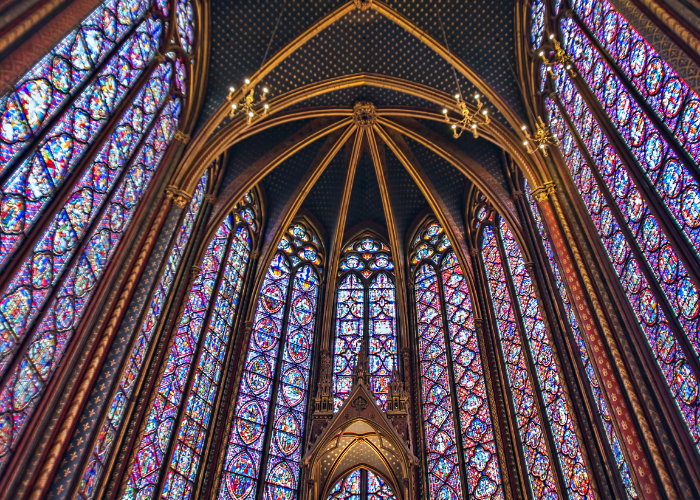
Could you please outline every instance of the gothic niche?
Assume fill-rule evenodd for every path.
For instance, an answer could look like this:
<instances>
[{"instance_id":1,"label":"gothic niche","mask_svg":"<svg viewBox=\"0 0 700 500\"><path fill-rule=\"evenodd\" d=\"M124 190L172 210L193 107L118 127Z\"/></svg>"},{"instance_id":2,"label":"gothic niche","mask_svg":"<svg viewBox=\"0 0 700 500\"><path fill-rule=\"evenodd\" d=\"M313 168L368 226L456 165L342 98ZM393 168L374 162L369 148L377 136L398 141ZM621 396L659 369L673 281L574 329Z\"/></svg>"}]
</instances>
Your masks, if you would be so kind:
<instances>
[{"instance_id":1,"label":"gothic niche","mask_svg":"<svg viewBox=\"0 0 700 500\"><path fill-rule=\"evenodd\" d=\"M377 488L382 498L401 500L418 499L415 478L419 461L409 447L408 395L398 373L394 370L390 385L386 412L379 407L369 386L369 364L366 346L363 342L353 374L353 387L337 413L333 413L333 397L331 381L331 363L327 352L322 353L321 372L311 425L310 440L305 456L301 461L302 475L307 480L301 489L300 500L309 500L342 498L360 488Z\"/></svg>"}]
</instances>

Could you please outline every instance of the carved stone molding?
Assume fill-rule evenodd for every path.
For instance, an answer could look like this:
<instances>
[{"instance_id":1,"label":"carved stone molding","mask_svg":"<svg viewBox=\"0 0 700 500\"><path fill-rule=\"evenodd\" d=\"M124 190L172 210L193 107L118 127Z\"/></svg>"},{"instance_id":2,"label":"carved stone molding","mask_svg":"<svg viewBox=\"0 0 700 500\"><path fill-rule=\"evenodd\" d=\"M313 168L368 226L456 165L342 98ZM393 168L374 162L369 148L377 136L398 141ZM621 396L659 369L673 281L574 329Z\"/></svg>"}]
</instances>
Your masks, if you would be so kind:
<instances>
[{"instance_id":1,"label":"carved stone molding","mask_svg":"<svg viewBox=\"0 0 700 500\"><path fill-rule=\"evenodd\" d=\"M189 202L192 198L192 196L185 192L173 186L168 186L165 191L166 197L171 200L176 205L181 208L184 208Z\"/></svg>"}]
</instances>

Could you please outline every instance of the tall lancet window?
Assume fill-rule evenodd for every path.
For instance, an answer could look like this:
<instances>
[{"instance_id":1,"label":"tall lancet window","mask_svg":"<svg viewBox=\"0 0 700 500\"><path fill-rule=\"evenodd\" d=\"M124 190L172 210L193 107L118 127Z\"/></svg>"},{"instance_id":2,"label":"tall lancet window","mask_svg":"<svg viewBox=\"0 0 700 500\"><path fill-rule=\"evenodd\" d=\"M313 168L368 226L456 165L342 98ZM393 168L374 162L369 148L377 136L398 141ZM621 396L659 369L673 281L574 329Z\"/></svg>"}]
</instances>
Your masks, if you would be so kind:
<instances>
[{"instance_id":1,"label":"tall lancet window","mask_svg":"<svg viewBox=\"0 0 700 500\"><path fill-rule=\"evenodd\" d=\"M0 470L4 467L24 433L52 377L73 342L78 326L153 180L175 134L188 91L191 62L174 31L175 19L169 3L164 0L106 0L17 82L9 93L0 98L0 364ZM187 22L194 34L193 16Z\"/></svg>"},{"instance_id":2,"label":"tall lancet window","mask_svg":"<svg viewBox=\"0 0 700 500\"><path fill-rule=\"evenodd\" d=\"M554 468L559 467L569 499L592 499L593 495L579 442L553 352L530 272L526 268L524 256L510 229L499 215L482 213L484 217L481 250L484 268L510 390L530 485L535 498L558 498ZM552 439L552 448L546 443L548 434Z\"/></svg>"},{"instance_id":3,"label":"tall lancet window","mask_svg":"<svg viewBox=\"0 0 700 500\"><path fill-rule=\"evenodd\" d=\"M150 406L143 435L135 453L134 462L129 474L124 498L148 499L157 497L185 499L191 497L193 485L198 473L202 451L210 433L211 416L220 384L224 361L231 344L233 324L235 320L254 235L257 228L255 201L249 193L221 223L207 247L202 258L199 272L193 282L172 341L166 362ZM157 490L162 469L167 470L160 495Z\"/></svg>"},{"instance_id":4,"label":"tall lancet window","mask_svg":"<svg viewBox=\"0 0 700 500\"><path fill-rule=\"evenodd\" d=\"M466 277L442 227L432 219L428 219L420 228L413 240L410 259L414 281L419 350L423 424L426 440L427 466L431 498L468 498L502 499L504 495L484 374L478 336L475 328L471 297Z\"/></svg>"},{"instance_id":5,"label":"tall lancet window","mask_svg":"<svg viewBox=\"0 0 700 500\"><path fill-rule=\"evenodd\" d=\"M333 389L335 411L339 410L345 397L352 391L352 373L363 342L367 342L368 348L370 376L370 387L381 407L385 409L391 377L397 362L397 344L394 269L390 248L374 237L364 236L346 246L340 259L336 303L336 328L333 358Z\"/></svg>"},{"instance_id":6,"label":"tall lancet window","mask_svg":"<svg viewBox=\"0 0 700 500\"><path fill-rule=\"evenodd\" d=\"M122 423L154 334L161 318L161 314L184 254L200 210L207 187L209 176L206 172L197 186L177 236L170 250L168 260L146 314L139 329L130 354L119 381L117 389L111 400L107 414L104 418L91 455L83 473L77 496L83 500L93 499L105 466L110 458L116 438Z\"/></svg>"},{"instance_id":7,"label":"tall lancet window","mask_svg":"<svg viewBox=\"0 0 700 500\"><path fill-rule=\"evenodd\" d=\"M319 287L322 274L322 246L312 226L303 219L293 223L283 236L264 277L255 311L254 321L233 416L228 447L224 461L219 498L229 500L254 499L260 494L266 499L296 499L299 483L300 463L308 405L308 386L315 331Z\"/></svg>"},{"instance_id":8,"label":"tall lancet window","mask_svg":"<svg viewBox=\"0 0 700 500\"><path fill-rule=\"evenodd\" d=\"M643 335L695 444L700 448L700 392L698 388L700 373L700 275L698 271L700 240L700 98L676 72L606 0L573 1L573 17L562 16L558 21L563 46L571 57L572 67L580 77L574 79L561 64L555 64L549 73L541 70L542 89L549 78L559 98L545 98L548 122L557 141L571 176L630 305ZM606 118L602 127L596 116Z\"/></svg>"}]
</instances>

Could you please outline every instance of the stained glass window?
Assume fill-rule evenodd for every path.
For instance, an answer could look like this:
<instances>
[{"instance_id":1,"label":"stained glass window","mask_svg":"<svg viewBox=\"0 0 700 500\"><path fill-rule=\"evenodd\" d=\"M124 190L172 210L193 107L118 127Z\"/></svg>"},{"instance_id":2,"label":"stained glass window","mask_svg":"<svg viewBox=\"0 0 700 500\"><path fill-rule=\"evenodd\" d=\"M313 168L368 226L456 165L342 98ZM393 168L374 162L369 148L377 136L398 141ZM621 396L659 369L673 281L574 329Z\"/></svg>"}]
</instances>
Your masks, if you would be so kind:
<instances>
[{"instance_id":1,"label":"stained glass window","mask_svg":"<svg viewBox=\"0 0 700 500\"><path fill-rule=\"evenodd\" d=\"M412 246L411 269L415 274L415 285L424 427L426 437L431 498L461 498L459 447L463 450L463 461L466 473L465 481L470 498L503 499L503 490L478 338L475 327L470 294L466 280L448 237L438 223L430 218L418 232ZM453 400L457 406L457 412L453 411Z\"/></svg>"},{"instance_id":2,"label":"stained glass window","mask_svg":"<svg viewBox=\"0 0 700 500\"><path fill-rule=\"evenodd\" d=\"M339 480L330 490L327 499L330 500L360 500L364 497L368 500L397 500L389 484L379 475L368 469L356 469Z\"/></svg>"},{"instance_id":3,"label":"stained glass window","mask_svg":"<svg viewBox=\"0 0 700 500\"><path fill-rule=\"evenodd\" d=\"M161 37L162 25L160 20L150 17L145 20L99 73L78 98L47 132L30 155L16 167L0 188L2 192L2 211L0 215L0 266L4 267L8 259L24 239L57 191L64 183L130 88L146 67L157 51ZM171 65L169 63L160 67L126 113L110 138L82 177L98 175L88 188L83 198L87 198L91 192L108 191L111 170L119 171L130 157L170 88ZM89 218L87 214L75 217L79 223ZM89 211L91 200L85 200L84 205L83 211ZM94 203L98 208L101 202L98 198Z\"/></svg>"},{"instance_id":4,"label":"stained glass window","mask_svg":"<svg viewBox=\"0 0 700 500\"><path fill-rule=\"evenodd\" d=\"M368 343L371 389L382 409L386 406L389 383L397 362L397 348L395 290L393 279L394 266L389 248L383 243L369 236L364 236L347 245L342 254L339 266L339 283L336 300L336 327L333 362L333 386L335 410L339 411L344 399L352 390L351 376L363 341Z\"/></svg>"},{"instance_id":5,"label":"stained glass window","mask_svg":"<svg viewBox=\"0 0 700 500\"><path fill-rule=\"evenodd\" d=\"M17 82L11 92L0 98L0 173L4 173L45 127L51 118L59 112L70 96L76 93L125 34L144 16L150 5L150 0L106 0ZM102 73L96 86L91 86L81 93L84 98L93 95L105 105L114 98L113 92L120 84ZM143 37L143 30L135 39L141 39L142 47L147 47L151 44ZM108 89L106 93L100 89Z\"/></svg>"},{"instance_id":6,"label":"stained glass window","mask_svg":"<svg viewBox=\"0 0 700 500\"><path fill-rule=\"evenodd\" d=\"M53 49L16 82L12 90L0 98L0 266L8 278L0 296L0 373L5 376L0 405L0 469L17 445L45 389L71 343L80 322L164 156L178 126L186 84L182 62L174 56L156 57L164 38L168 8L166 0L105 0ZM52 201L61 188L69 194L65 202L54 207ZM48 222L39 233L36 226L40 218ZM24 243L31 239L36 242L29 249ZM113 116L116 109L124 110L120 117ZM86 477L88 496L92 479ZM103 135L104 143L94 142ZM84 156L94 150L96 156Z\"/></svg>"},{"instance_id":7,"label":"stained glass window","mask_svg":"<svg viewBox=\"0 0 700 500\"><path fill-rule=\"evenodd\" d=\"M171 439L176 436L162 498L189 498L198 467L218 386L241 291L251 249L251 228L239 218L231 215L224 220L205 252L199 274L194 280L168 356L166 364L147 418L147 422L126 487L125 498L153 498L158 482L159 473L167 457ZM180 422L175 421L181 404L184 409ZM199 359L194 357L200 342ZM204 322L208 315L209 321L206 328ZM242 210L239 202L237 209Z\"/></svg>"},{"instance_id":8,"label":"stained glass window","mask_svg":"<svg viewBox=\"0 0 700 500\"><path fill-rule=\"evenodd\" d=\"M578 322L574 313L574 308L565 287L562 272L555 258L554 249L550 241L541 216L531 191L529 184L525 180L525 193L552 271L556 287L559 292L570 327L577 345L595 402L605 430L605 434L614 456L616 463L629 498L638 498L630 474L629 467L622 451L618 435L612 423L608 405L603 396L598 378L591 361L588 348L581 333Z\"/></svg>"},{"instance_id":9,"label":"stained glass window","mask_svg":"<svg viewBox=\"0 0 700 500\"><path fill-rule=\"evenodd\" d=\"M530 274L526 268L524 258L514 237L507 225L501 219L500 234L506 261L522 320L523 333L527 339L544 404L547 417L569 496L569 498L594 499L583 460L582 454L572 421L570 412L560 380L546 328Z\"/></svg>"},{"instance_id":10,"label":"stained glass window","mask_svg":"<svg viewBox=\"0 0 700 500\"><path fill-rule=\"evenodd\" d=\"M690 154L696 163L700 163L700 98L677 73L657 52L610 4L607 0L573 0L572 4L579 19L589 28L599 44L618 65L627 78L646 101L659 119ZM680 199L689 207L696 207L687 215L697 220L700 205L697 187L689 190L684 181L691 179L682 176L678 180L681 193ZM648 148L656 154L663 155L667 148L658 143ZM610 98L617 98L618 88L612 88L614 94ZM646 133L658 138L651 130ZM673 173L668 176L672 178L678 174ZM589 45L588 41L581 40Z\"/></svg>"},{"instance_id":11,"label":"stained glass window","mask_svg":"<svg viewBox=\"0 0 700 500\"><path fill-rule=\"evenodd\" d=\"M545 0L535 0L531 7L531 40L534 48L538 48L542 41L544 30L546 7Z\"/></svg>"},{"instance_id":12,"label":"stained glass window","mask_svg":"<svg viewBox=\"0 0 700 500\"><path fill-rule=\"evenodd\" d=\"M574 183L582 198L614 269L638 319L638 323L649 343L653 354L667 382L676 403L689 428L696 443L700 442L700 409L698 405L697 376L689 366L684 352L678 340L672 333L666 313L659 303L646 274L642 271L644 263L638 261L622 231L621 225L627 223L627 219L621 222L614 216L589 165L581 152L573 135L555 102L547 98L546 105L551 129L558 142ZM662 233L653 224L642 232L642 248L647 244L653 249L659 246ZM669 276L675 278L673 271Z\"/></svg>"},{"instance_id":13,"label":"stained glass window","mask_svg":"<svg viewBox=\"0 0 700 500\"><path fill-rule=\"evenodd\" d=\"M60 249L61 239L49 234L44 235L35 248L35 253L27 258L1 296L0 308L4 317L2 336L11 340L13 348L26 333L34 320L40 319L28 346L22 355L22 361L17 365L0 394L0 433L8 437L1 443L0 462L4 464L40 400L40 396L61 360L100 280L120 242L174 134L180 110L180 101L175 99L167 104L120 183L114 191L103 213L94 223L86 244L51 299L50 293L59 283L59 275L53 274L56 267L66 269L69 262L63 255L47 253L57 244Z\"/></svg>"},{"instance_id":14,"label":"stained glass window","mask_svg":"<svg viewBox=\"0 0 700 500\"><path fill-rule=\"evenodd\" d=\"M116 435L120 427L145 357L176 274L189 239L206 191L208 174L205 174L198 184L175 240L170 250L167 263L140 328L118 385L117 390L111 401L88 463L85 468L78 490L78 498L85 500L93 498L105 465L110 456Z\"/></svg>"},{"instance_id":15,"label":"stained glass window","mask_svg":"<svg viewBox=\"0 0 700 500\"><path fill-rule=\"evenodd\" d=\"M507 281L496 235L490 226L485 228L483 233L482 254L488 284L500 340L500 345L503 355L519 432L531 487L535 498L558 498L553 468L548 452L540 416L536 406L532 379L527 367L524 348L519 331L513 304L508 290Z\"/></svg>"},{"instance_id":16,"label":"stained glass window","mask_svg":"<svg viewBox=\"0 0 700 500\"><path fill-rule=\"evenodd\" d=\"M255 499L259 474L265 471L262 494L265 499L296 498L300 471L301 450L306 422L306 412L318 293L322 269L322 260L320 243L310 227L302 222L296 222L284 233L263 281L255 313L254 322L234 411L228 448L226 453L219 499Z\"/></svg>"},{"instance_id":17,"label":"stained glass window","mask_svg":"<svg viewBox=\"0 0 700 500\"><path fill-rule=\"evenodd\" d=\"M660 200L664 203L683 231L684 235L696 250L700 245L700 188L691 171L679 158L638 103L573 20L565 19L561 23L565 46L573 55L581 74L600 102L636 160L640 169L653 185ZM623 164L603 138L603 149L592 151L595 157L601 156L607 167L603 172L606 179L615 179L621 186L623 197L627 185L633 183L624 172ZM565 105L579 129L583 124L577 122L594 119L585 103L576 115L572 114L567 99ZM568 78L560 74L555 83L558 88L573 87L573 83L567 82ZM698 302L697 291L693 285L694 303ZM634 190L633 197L642 199L641 195ZM577 98L570 93L566 97Z\"/></svg>"},{"instance_id":18,"label":"stained glass window","mask_svg":"<svg viewBox=\"0 0 700 500\"><path fill-rule=\"evenodd\" d=\"M634 160L631 164L622 160L602 130L587 103L566 71L557 63L552 69L554 87L559 92L561 108L550 98L545 99L550 124L576 187L582 197L610 260L673 396L696 444L700 447L700 418L698 406L698 381L685 356L700 355L700 296L695 279L680 256L678 246L688 242L687 248L697 256L700 245L700 187L694 174L700 161L699 131L700 115L700 98L621 15L605 0L573 0L574 18L563 17L560 21L564 47L571 56L581 77L581 85L588 86ZM618 449L616 437L607 423L607 407L598 395L597 382L589 377L607 433L629 495L634 495L623 458ZM682 350L686 335L691 351ZM577 136L582 140L584 150L580 151L576 140ZM664 222L666 213L676 224Z\"/></svg>"}]
</instances>

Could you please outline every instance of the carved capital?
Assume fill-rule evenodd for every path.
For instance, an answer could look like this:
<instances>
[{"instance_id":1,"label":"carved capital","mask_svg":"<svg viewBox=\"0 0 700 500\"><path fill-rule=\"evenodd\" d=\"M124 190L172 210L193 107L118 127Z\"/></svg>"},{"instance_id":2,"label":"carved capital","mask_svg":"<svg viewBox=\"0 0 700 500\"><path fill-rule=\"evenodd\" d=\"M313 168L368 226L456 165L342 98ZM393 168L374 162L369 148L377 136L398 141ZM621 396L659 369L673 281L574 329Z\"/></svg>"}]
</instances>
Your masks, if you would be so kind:
<instances>
[{"instance_id":1,"label":"carved capital","mask_svg":"<svg viewBox=\"0 0 700 500\"><path fill-rule=\"evenodd\" d=\"M205 202L213 205L216 201L216 196L212 194L207 194L204 196L204 200Z\"/></svg>"},{"instance_id":2,"label":"carved capital","mask_svg":"<svg viewBox=\"0 0 700 500\"><path fill-rule=\"evenodd\" d=\"M155 61L158 63L161 63L165 61L166 57L165 55L159 52L160 53L157 53L155 57Z\"/></svg>"},{"instance_id":3,"label":"carved capital","mask_svg":"<svg viewBox=\"0 0 700 500\"><path fill-rule=\"evenodd\" d=\"M353 110L353 121L355 125L361 128L368 128L372 126L376 123L376 109L373 103L368 101L359 101L355 103Z\"/></svg>"},{"instance_id":4,"label":"carved capital","mask_svg":"<svg viewBox=\"0 0 700 500\"><path fill-rule=\"evenodd\" d=\"M190 273L193 278L197 277L200 274L201 270L201 266L195 265L193 265L190 270Z\"/></svg>"},{"instance_id":5,"label":"carved capital","mask_svg":"<svg viewBox=\"0 0 700 500\"><path fill-rule=\"evenodd\" d=\"M175 133L174 138L176 140L186 145L190 142L191 138L188 134L183 133L182 131L178 129Z\"/></svg>"},{"instance_id":6,"label":"carved capital","mask_svg":"<svg viewBox=\"0 0 700 500\"><path fill-rule=\"evenodd\" d=\"M475 258L478 257L479 253L479 250L475 248L470 248L469 251L470 255Z\"/></svg>"},{"instance_id":7,"label":"carved capital","mask_svg":"<svg viewBox=\"0 0 700 500\"><path fill-rule=\"evenodd\" d=\"M369 10L371 8L372 4L372 0L354 0L354 4L356 9L363 11Z\"/></svg>"},{"instance_id":8,"label":"carved capital","mask_svg":"<svg viewBox=\"0 0 700 500\"><path fill-rule=\"evenodd\" d=\"M532 191L532 195L533 195L538 203L545 201L549 197L554 195L556 191L556 185L552 182L548 182L540 186Z\"/></svg>"},{"instance_id":9,"label":"carved capital","mask_svg":"<svg viewBox=\"0 0 700 500\"><path fill-rule=\"evenodd\" d=\"M174 186L168 186L165 191L166 197L174 202L172 203L183 209L189 202L192 198L192 196L185 192L179 189Z\"/></svg>"},{"instance_id":10,"label":"carved capital","mask_svg":"<svg viewBox=\"0 0 700 500\"><path fill-rule=\"evenodd\" d=\"M521 191L514 191L511 195L511 199L515 201L520 200L522 200L524 197L524 193Z\"/></svg>"},{"instance_id":11,"label":"carved capital","mask_svg":"<svg viewBox=\"0 0 700 500\"><path fill-rule=\"evenodd\" d=\"M256 250L253 251L250 256L251 260L254 259L258 259L260 255L260 251L256 249Z\"/></svg>"}]
</instances>

